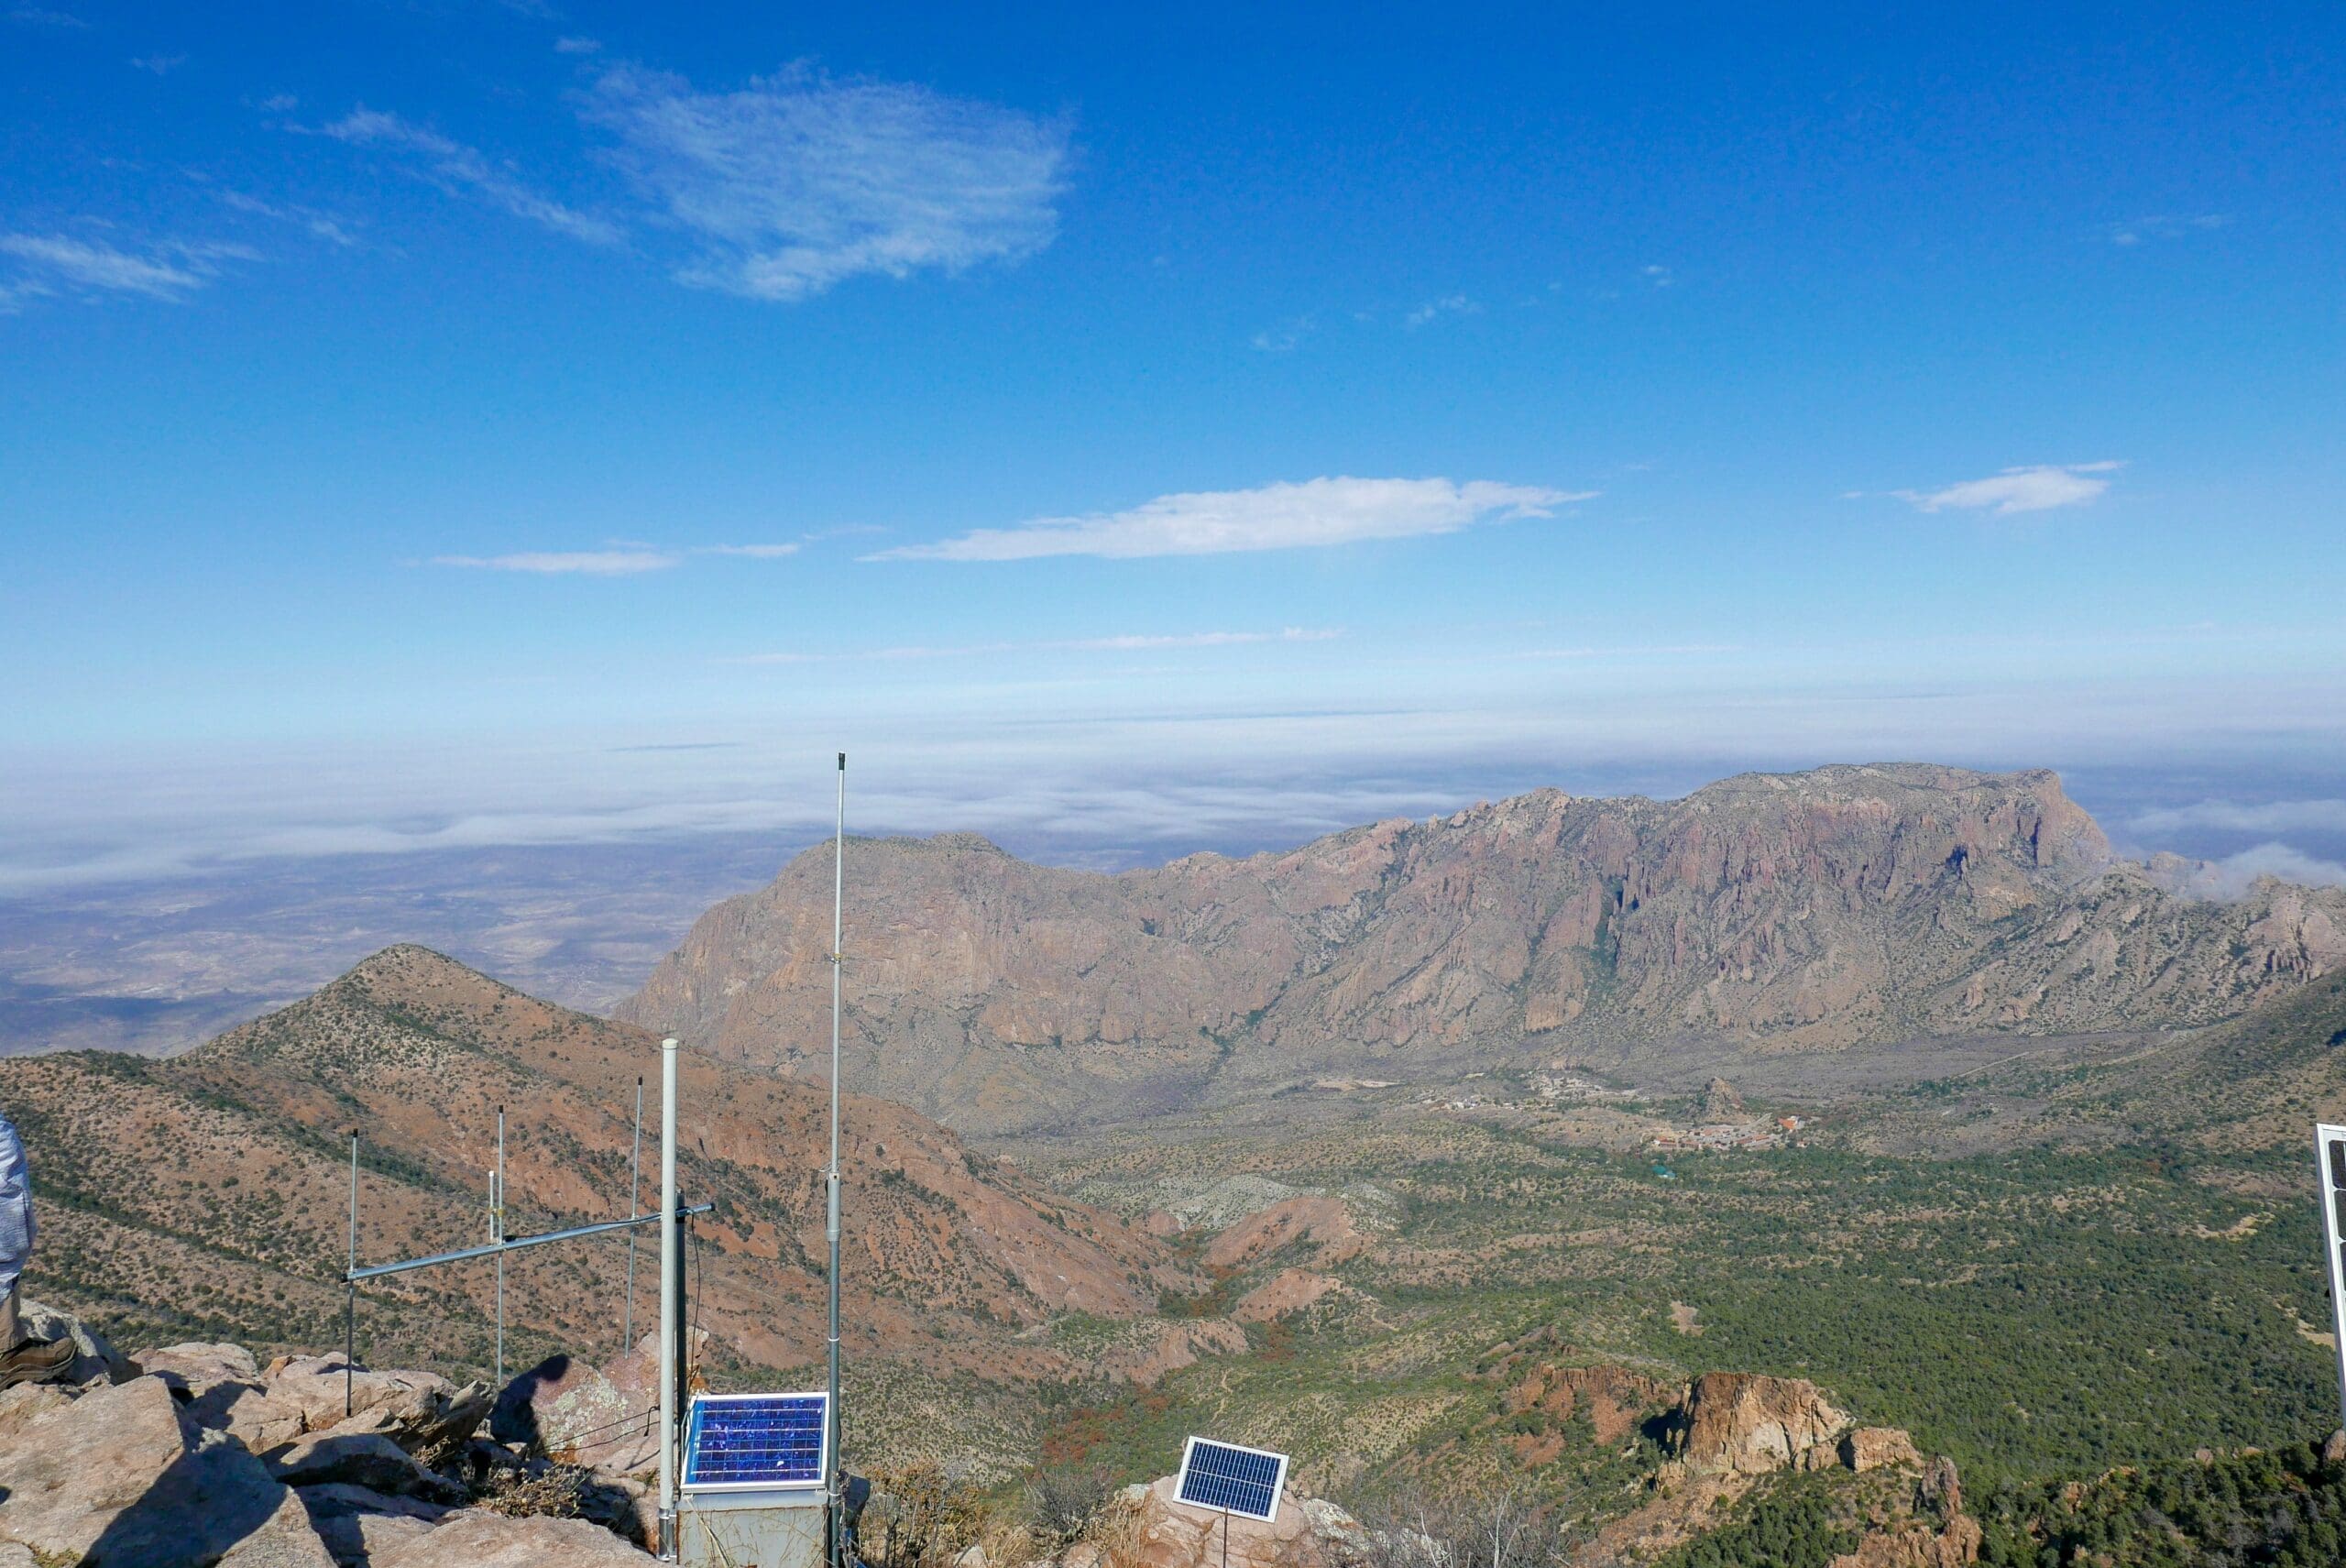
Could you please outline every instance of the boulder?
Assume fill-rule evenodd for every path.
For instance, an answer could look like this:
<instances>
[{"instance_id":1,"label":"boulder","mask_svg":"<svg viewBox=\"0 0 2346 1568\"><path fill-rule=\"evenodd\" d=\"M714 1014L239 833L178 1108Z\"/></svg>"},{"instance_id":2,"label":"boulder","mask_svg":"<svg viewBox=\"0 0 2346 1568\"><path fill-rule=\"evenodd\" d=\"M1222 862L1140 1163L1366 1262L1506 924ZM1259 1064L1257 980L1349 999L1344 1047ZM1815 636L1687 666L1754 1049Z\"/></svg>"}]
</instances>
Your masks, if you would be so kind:
<instances>
[{"instance_id":1,"label":"boulder","mask_svg":"<svg viewBox=\"0 0 2346 1568\"><path fill-rule=\"evenodd\" d=\"M311 1522L307 1510L298 1497L289 1492L275 1512L256 1530L231 1547L219 1560L217 1568L339 1568L338 1563ZM105 1568L120 1560L109 1550L100 1562L100 1568ZM163 1560L177 1564L190 1560L174 1555Z\"/></svg>"},{"instance_id":2,"label":"boulder","mask_svg":"<svg viewBox=\"0 0 2346 1568\"><path fill-rule=\"evenodd\" d=\"M303 1425L301 1410L289 1403L269 1398L262 1388L249 1385L224 1382L215 1384L187 1402L187 1412L200 1428L228 1433L255 1453L262 1453L288 1443L302 1434Z\"/></svg>"},{"instance_id":3,"label":"boulder","mask_svg":"<svg viewBox=\"0 0 2346 1568\"><path fill-rule=\"evenodd\" d=\"M0 1392L0 1442L5 1442L36 1418L71 1403L75 1396L65 1388L53 1384L22 1384Z\"/></svg>"},{"instance_id":4,"label":"boulder","mask_svg":"<svg viewBox=\"0 0 2346 1568\"><path fill-rule=\"evenodd\" d=\"M120 1383L139 1376L139 1368L74 1315L29 1299L21 1299L19 1306L20 1326L28 1336L38 1339L71 1338L76 1348L76 1356L62 1381L78 1385L104 1380Z\"/></svg>"},{"instance_id":5,"label":"boulder","mask_svg":"<svg viewBox=\"0 0 2346 1568\"><path fill-rule=\"evenodd\" d=\"M2334 1466L2346 1465L2346 1429L2335 1430L2326 1442L2322 1450L2322 1457L2325 1464Z\"/></svg>"},{"instance_id":6,"label":"boulder","mask_svg":"<svg viewBox=\"0 0 2346 1568\"><path fill-rule=\"evenodd\" d=\"M497 1442L521 1446L531 1452L592 1466L615 1459L625 1461L640 1444L637 1426L615 1385L603 1373L581 1358L557 1354L514 1378L499 1396L490 1416L490 1435Z\"/></svg>"},{"instance_id":7,"label":"boulder","mask_svg":"<svg viewBox=\"0 0 2346 1568\"><path fill-rule=\"evenodd\" d=\"M413 1498L392 1496L346 1483L301 1487L296 1491L312 1525L333 1557L346 1568L366 1568L393 1548L423 1534L451 1511L444 1507Z\"/></svg>"},{"instance_id":8,"label":"boulder","mask_svg":"<svg viewBox=\"0 0 2346 1568\"><path fill-rule=\"evenodd\" d=\"M192 1563L220 1563L231 1568L326 1568L331 1561L291 1494L240 1444L194 1428L170 1387L160 1378L141 1376L117 1386L101 1386L28 1421L0 1456L0 1540L17 1541L42 1554L119 1568L170 1568Z\"/></svg>"},{"instance_id":9,"label":"boulder","mask_svg":"<svg viewBox=\"0 0 2346 1568\"><path fill-rule=\"evenodd\" d=\"M189 1343L137 1353L131 1359L144 1374L161 1377L193 1398L221 1382L260 1387L265 1381L251 1353L234 1344Z\"/></svg>"},{"instance_id":10,"label":"boulder","mask_svg":"<svg viewBox=\"0 0 2346 1568\"><path fill-rule=\"evenodd\" d=\"M1678 1411L1672 1434L1673 1453L1694 1472L1758 1475L1796 1464L1803 1453L1831 1442L1850 1424L1848 1416L1831 1405L1810 1381L1749 1374L1708 1373L1696 1379Z\"/></svg>"},{"instance_id":11,"label":"boulder","mask_svg":"<svg viewBox=\"0 0 2346 1568\"><path fill-rule=\"evenodd\" d=\"M430 1531L396 1541L372 1559L371 1568L603 1568L604 1564L642 1568L651 1559L608 1530L585 1521L537 1516L519 1519L469 1510L451 1515Z\"/></svg>"},{"instance_id":12,"label":"boulder","mask_svg":"<svg viewBox=\"0 0 2346 1568\"><path fill-rule=\"evenodd\" d=\"M427 1469L396 1442L382 1433L330 1431L305 1436L265 1455L265 1462L274 1477L291 1486L345 1484L379 1492L410 1496L452 1504L463 1501L464 1493L455 1484Z\"/></svg>"},{"instance_id":13,"label":"boulder","mask_svg":"<svg viewBox=\"0 0 2346 1568\"><path fill-rule=\"evenodd\" d=\"M1117 1544L1110 1554L1124 1568L1220 1568L1225 1518L1176 1502L1176 1477L1167 1476L1146 1485L1129 1486L1113 1500L1098 1533ZM1287 1491L1271 1523L1233 1516L1227 1518L1230 1568L1326 1568L1352 1559L1366 1535L1355 1519L1330 1503L1301 1500ZM1066 1562L1076 1563L1079 1552L1071 1550Z\"/></svg>"},{"instance_id":14,"label":"boulder","mask_svg":"<svg viewBox=\"0 0 2346 1568\"><path fill-rule=\"evenodd\" d=\"M655 1331L641 1336L634 1347L613 1360L606 1375L623 1411L631 1418L604 1440L612 1445L589 1462L602 1469L627 1475L641 1475L656 1465L659 1447L654 1427L659 1401L659 1336ZM691 1331L691 1354L696 1360L704 1354L710 1337L705 1329Z\"/></svg>"},{"instance_id":15,"label":"boulder","mask_svg":"<svg viewBox=\"0 0 2346 1568\"><path fill-rule=\"evenodd\" d=\"M340 1430L379 1432L415 1453L471 1433L492 1402L487 1385L477 1382L460 1387L432 1373L406 1370L374 1371L362 1366L349 1367L349 1410L345 1410L345 1361L338 1355L321 1357L288 1357L272 1364L267 1375L268 1398L300 1410L305 1432Z\"/></svg>"}]
</instances>

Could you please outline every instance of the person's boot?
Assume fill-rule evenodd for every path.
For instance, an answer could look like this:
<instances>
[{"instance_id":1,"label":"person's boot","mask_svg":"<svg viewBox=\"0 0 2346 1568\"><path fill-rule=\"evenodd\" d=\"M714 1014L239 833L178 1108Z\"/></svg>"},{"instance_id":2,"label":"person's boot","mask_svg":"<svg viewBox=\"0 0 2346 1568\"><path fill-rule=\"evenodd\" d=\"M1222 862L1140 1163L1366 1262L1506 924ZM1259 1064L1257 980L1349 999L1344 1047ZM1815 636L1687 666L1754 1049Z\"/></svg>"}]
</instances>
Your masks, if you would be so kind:
<instances>
[{"instance_id":1,"label":"person's boot","mask_svg":"<svg viewBox=\"0 0 2346 1568\"><path fill-rule=\"evenodd\" d=\"M71 1337L60 1337L52 1341L24 1340L0 1354L0 1391L25 1383L42 1383L57 1381L65 1376L76 1358L76 1348Z\"/></svg>"}]
</instances>

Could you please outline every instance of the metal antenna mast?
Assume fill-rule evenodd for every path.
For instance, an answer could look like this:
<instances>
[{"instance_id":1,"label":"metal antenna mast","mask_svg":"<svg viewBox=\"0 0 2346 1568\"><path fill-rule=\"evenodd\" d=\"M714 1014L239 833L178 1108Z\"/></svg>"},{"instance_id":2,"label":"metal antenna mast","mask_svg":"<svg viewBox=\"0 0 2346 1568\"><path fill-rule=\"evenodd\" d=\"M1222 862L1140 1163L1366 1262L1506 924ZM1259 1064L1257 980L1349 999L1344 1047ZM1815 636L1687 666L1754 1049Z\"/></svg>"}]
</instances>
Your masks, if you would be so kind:
<instances>
[{"instance_id":1,"label":"metal antenna mast","mask_svg":"<svg viewBox=\"0 0 2346 1568\"><path fill-rule=\"evenodd\" d=\"M839 1309L840 1229L840 1039L842 952L844 829L846 753L838 752L838 802L835 835L835 905L831 958L832 981L829 1163L827 1173L828 1269L827 1358L829 1431L828 1491L830 1553L837 1563L844 1553L842 1468L839 1457L840 1418Z\"/></svg>"},{"instance_id":2,"label":"metal antenna mast","mask_svg":"<svg viewBox=\"0 0 2346 1568\"><path fill-rule=\"evenodd\" d=\"M643 1079L639 1075L636 1084L634 1131L630 1168L630 1198L629 1210L630 1216L641 1213L640 1198L643 1093ZM632 1320L636 1260L636 1237L631 1228L628 1234L628 1255L621 1354L628 1354L633 1350Z\"/></svg>"}]
</instances>

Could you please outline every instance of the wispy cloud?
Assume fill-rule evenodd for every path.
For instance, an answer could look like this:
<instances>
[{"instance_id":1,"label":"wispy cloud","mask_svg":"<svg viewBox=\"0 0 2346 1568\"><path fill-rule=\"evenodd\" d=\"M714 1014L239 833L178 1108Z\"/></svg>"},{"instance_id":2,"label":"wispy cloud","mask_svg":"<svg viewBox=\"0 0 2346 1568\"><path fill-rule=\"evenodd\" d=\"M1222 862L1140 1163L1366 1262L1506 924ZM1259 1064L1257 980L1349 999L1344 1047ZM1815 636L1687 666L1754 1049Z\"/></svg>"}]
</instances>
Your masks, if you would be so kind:
<instances>
[{"instance_id":1,"label":"wispy cloud","mask_svg":"<svg viewBox=\"0 0 2346 1568\"><path fill-rule=\"evenodd\" d=\"M672 568L680 563L679 555L650 549L613 549L578 552L527 552L491 556L445 555L432 557L431 565L552 575L628 576Z\"/></svg>"},{"instance_id":2,"label":"wispy cloud","mask_svg":"<svg viewBox=\"0 0 2346 1568\"><path fill-rule=\"evenodd\" d=\"M697 547L694 553L698 554L766 559L785 557L797 554L802 548L800 542L785 543L734 544L719 544Z\"/></svg>"},{"instance_id":3,"label":"wispy cloud","mask_svg":"<svg viewBox=\"0 0 2346 1568\"><path fill-rule=\"evenodd\" d=\"M956 271L988 260L1015 260L1039 250L1053 239L1069 154L1067 126L989 104L948 97L915 85L864 81L835 82L798 67L731 92L698 92L680 75L619 65L603 73L583 100L584 117L618 136L615 156L646 197L699 244L699 254L675 273L685 283L775 302L803 300L860 273L902 278L920 269Z\"/></svg>"},{"instance_id":4,"label":"wispy cloud","mask_svg":"<svg viewBox=\"0 0 2346 1568\"><path fill-rule=\"evenodd\" d=\"M1673 286L1676 280L1672 269L1665 265L1650 264L1640 269L1640 275L1650 286L1658 289L1666 289Z\"/></svg>"},{"instance_id":5,"label":"wispy cloud","mask_svg":"<svg viewBox=\"0 0 2346 1568\"><path fill-rule=\"evenodd\" d=\"M77 30L86 30L91 25L80 16L53 9L29 5L12 7L7 14L10 21L23 26Z\"/></svg>"},{"instance_id":6,"label":"wispy cloud","mask_svg":"<svg viewBox=\"0 0 2346 1568\"><path fill-rule=\"evenodd\" d=\"M1545 660L1596 660L1734 653L1741 651L1738 644L1688 644L1565 647L1526 650L1516 656L1526 659Z\"/></svg>"},{"instance_id":7,"label":"wispy cloud","mask_svg":"<svg viewBox=\"0 0 2346 1568\"><path fill-rule=\"evenodd\" d=\"M328 215L302 206L277 204L242 192L222 188L217 193L222 203L233 210L300 226L313 236L337 246L346 247L356 246L357 241L342 222Z\"/></svg>"},{"instance_id":8,"label":"wispy cloud","mask_svg":"<svg viewBox=\"0 0 2346 1568\"><path fill-rule=\"evenodd\" d=\"M1403 319L1404 328L1411 330L1421 328L1446 315L1481 313L1482 306L1465 294L1453 294L1426 302L1406 314Z\"/></svg>"},{"instance_id":9,"label":"wispy cloud","mask_svg":"<svg viewBox=\"0 0 2346 1568\"><path fill-rule=\"evenodd\" d=\"M2120 247L2133 247L2146 240L2177 239L2227 226L2232 220L2228 214L2201 214L2187 215L2156 214L2124 223L2110 225L2105 232L2110 243Z\"/></svg>"},{"instance_id":10,"label":"wispy cloud","mask_svg":"<svg viewBox=\"0 0 2346 1568\"><path fill-rule=\"evenodd\" d=\"M2195 897L2229 900L2240 898L2251 891L2258 881L2268 878L2302 886L2346 886L2346 865L2302 851L2284 842L2267 841L2214 861L2185 862L2179 869L2154 860L2151 865L2154 875L2165 871L2164 879L2174 891Z\"/></svg>"},{"instance_id":11,"label":"wispy cloud","mask_svg":"<svg viewBox=\"0 0 2346 1568\"><path fill-rule=\"evenodd\" d=\"M452 193L473 195L518 216L587 243L608 246L622 237L619 226L605 217L566 205L533 187L508 164L492 160L479 150L393 114L360 107L338 121L318 128L317 133L350 144L380 147L410 156L412 171Z\"/></svg>"},{"instance_id":12,"label":"wispy cloud","mask_svg":"<svg viewBox=\"0 0 2346 1568\"><path fill-rule=\"evenodd\" d=\"M602 48L598 40L584 37L561 37L556 39L553 47L557 53L568 55L586 55L597 52Z\"/></svg>"},{"instance_id":13,"label":"wispy cloud","mask_svg":"<svg viewBox=\"0 0 2346 1568\"><path fill-rule=\"evenodd\" d=\"M159 76L164 76L187 61L188 57L184 55L157 55L132 58L127 63L133 68Z\"/></svg>"},{"instance_id":14,"label":"wispy cloud","mask_svg":"<svg viewBox=\"0 0 2346 1568\"><path fill-rule=\"evenodd\" d=\"M2043 465L2008 468L1992 477L1954 484L1932 492L1900 490L1890 493L1927 513L1949 510L1988 510L1999 516L2085 504L2105 494L2110 482L2107 476L2123 466L2115 460L2073 465Z\"/></svg>"},{"instance_id":15,"label":"wispy cloud","mask_svg":"<svg viewBox=\"0 0 2346 1568\"><path fill-rule=\"evenodd\" d=\"M1223 630L1166 634L1126 634L1095 638L1033 641L1009 641L954 646L911 645L857 651L831 652L799 651L742 655L723 663L757 665L816 663L852 661L911 661L1041 652L1153 652L1274 643L1306 643L1328 641L1343 636L1340 630L1289 627L1277 631Z\"/></svg>"},{"instance_id":16,"label":"wispy cloud","mask_svg":"<svg viewBox=\"0 0 2346 1568\"><path fill-rule=\"evenodd\" d=\"M0 283L0 310L12 309L24 300L71 291L88 297L127 295L175 302L216 279L223 260L258 260L258 253L246 247L228 244L170 242L138 254L98 242L59 235L0 234L0 254L15 261L14 276Z\"/></svg>"},{"instance_id":17,"label":"wispy cloud","mask_svg":"<svg viewBox=\"0 0 2346 1568\"><path fill-rule=\"evenodd\" d=\"M1316 318L1310 313L1295 318L1280 327L1256 332L1250 340L1251 346L1259 352L1282 353L1292 351L1316 329Z\"/></svg>"},{"instance_id":18,"label":"wispy cloud","mask_svg":"<svg viewBox=\"0 0 2346 1568\"><path fill-rule=\"evenodd\" d=\"M1556 506L1593 498L1595 492L1573 492L1479 480L1459 485L1446 478L1376 479L1334 477L1242 490L1173 494L1120 512L1033 520L1011 529L978 529L958 538L884 551L865 558L1000 561L1066 555L1126 558L1275 550L1452 532L1488 520L1549 516Z\"/></svg>"}]
</instances>

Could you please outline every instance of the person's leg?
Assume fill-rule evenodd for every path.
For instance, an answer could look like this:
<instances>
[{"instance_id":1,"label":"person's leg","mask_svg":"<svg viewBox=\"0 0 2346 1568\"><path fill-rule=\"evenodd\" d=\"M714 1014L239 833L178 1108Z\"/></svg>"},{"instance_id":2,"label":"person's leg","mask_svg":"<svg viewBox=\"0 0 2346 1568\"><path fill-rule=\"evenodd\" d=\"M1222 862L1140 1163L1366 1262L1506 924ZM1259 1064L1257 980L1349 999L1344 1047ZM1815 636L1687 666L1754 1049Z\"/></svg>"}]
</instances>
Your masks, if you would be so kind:
<instances>
[{"instance_id":1,"label":"person's leg","mask_svg":"<svg viewBox=\"0 0 2346 1568\"><path fill-rule=\"evenodd\" d=\"M12 1283L4 1299L0 1299L0 1352L14 1347L22 1336L19 1313L19 1291L17 1286Z\"/></svg>"}]
</instances>

